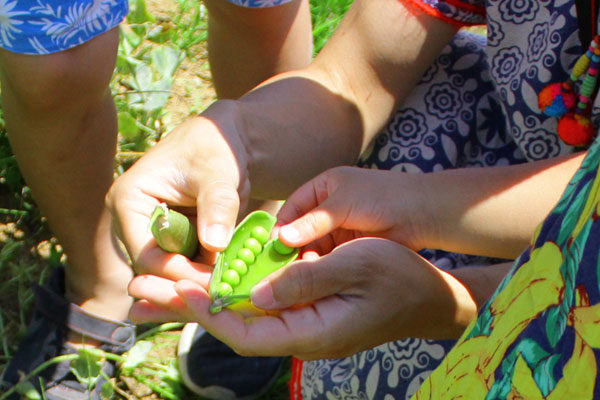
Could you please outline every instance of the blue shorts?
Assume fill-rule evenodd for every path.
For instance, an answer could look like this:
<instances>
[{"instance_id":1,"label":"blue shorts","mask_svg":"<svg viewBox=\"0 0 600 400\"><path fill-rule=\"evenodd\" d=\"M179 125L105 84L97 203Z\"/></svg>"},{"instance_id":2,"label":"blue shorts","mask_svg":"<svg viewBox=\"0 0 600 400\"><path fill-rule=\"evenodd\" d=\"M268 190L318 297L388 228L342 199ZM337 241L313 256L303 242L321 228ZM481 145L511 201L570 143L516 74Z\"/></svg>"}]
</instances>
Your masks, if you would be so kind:
<instances>
[{"instance_id":1,"label":"blue shorts","mask_svg":"<svg viewBox=\"0 0 600 400\"><path fill-rule=\"evenodd\" d=\"M129 3L127 0L16 0L11 2L5 2L0 11L6 19L0 22L0 47L13 52L24 54L48 54L66 50L84 43L116 27L127 16ZM237 5L253 8L270 7L285 3L291 0L226 0Z\"/></svg>"}]
</instances>

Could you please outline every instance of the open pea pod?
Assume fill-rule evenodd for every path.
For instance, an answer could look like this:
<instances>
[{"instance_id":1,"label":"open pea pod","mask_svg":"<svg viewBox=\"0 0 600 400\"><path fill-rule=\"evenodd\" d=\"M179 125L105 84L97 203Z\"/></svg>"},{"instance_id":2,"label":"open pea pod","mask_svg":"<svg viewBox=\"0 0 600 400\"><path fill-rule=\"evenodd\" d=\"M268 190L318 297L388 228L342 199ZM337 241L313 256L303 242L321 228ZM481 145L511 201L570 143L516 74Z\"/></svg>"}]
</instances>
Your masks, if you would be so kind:
<instances>
[{"instance_id":1,"label":"open pea pod","mask_svg":"<svg viewBox=\"0 0 600 400\"><path fill-rule=\"evenodd\" d=\"M161 203L155 209L150 219L150 230L160 248L168 252L182 254L189 258L193 258L197 252L198 246L198 242L197 231L195 227L186 216L176 211L168 209L165 203Z\"/></svg>"},{"instance_id":2,"label":"open pea pod","mask_svg":"<svg viewBox=\"0 0 600 400\"><path fill-rule=\"evenodd\" d=\"M251 213L238 225L227 248L219 254L211 279L209 290L211 300L210 313L217 313L224 307L236 308L231 306L244 302L249 303L251 289L268 275L296 259L298 255L298 249L288 247L277 239L270 239L270 235L276 221L275 217L264 211L259 210Z\"/></svg>"}]
</instances>

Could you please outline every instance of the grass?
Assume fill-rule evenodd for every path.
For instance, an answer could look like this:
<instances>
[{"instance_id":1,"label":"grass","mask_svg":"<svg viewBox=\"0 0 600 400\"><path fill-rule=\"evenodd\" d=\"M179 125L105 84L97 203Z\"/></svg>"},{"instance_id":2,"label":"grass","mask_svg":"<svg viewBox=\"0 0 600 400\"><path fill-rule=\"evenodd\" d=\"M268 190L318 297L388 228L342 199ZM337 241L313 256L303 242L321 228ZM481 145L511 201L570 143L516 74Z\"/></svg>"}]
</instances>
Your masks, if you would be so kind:
<instances>
[{"instance_id":1,"label":"grass","mask_svg":"<svg viewBox=\"0 0 600 400\"><path fill-rule=\"evenodd\" d=\"M115 173L120 174L166 133L188 115L201 111L214 100L206 54L206 16L200 1L195 0L130 0L131 10L127 20L123 25L115 73L110 85L118 112L119 130L119 142ZM0 374L10 360L27 327L33 307L32 283L45 283L53 268L64 265L66 257L36 205L29 189L24 182L7 140L2 112L0 107ZM118 361L120 376L105 387L106 398L149 399L179 399L194 398L185 389L179 379L174 361L174 352L181 324L166 324L160 326L140 327L140 340L130 352L122 356L85 351L73 356L73 367L84 381L92 382L98 375L94 368L105 357ZM350 5L351 0L310 0L313 17L315 52L320 51ZM289 373L283 376L263 399L286 399ZM43 398L38 394L30 391L28 399Z\"/></svg>"}]
</instances>

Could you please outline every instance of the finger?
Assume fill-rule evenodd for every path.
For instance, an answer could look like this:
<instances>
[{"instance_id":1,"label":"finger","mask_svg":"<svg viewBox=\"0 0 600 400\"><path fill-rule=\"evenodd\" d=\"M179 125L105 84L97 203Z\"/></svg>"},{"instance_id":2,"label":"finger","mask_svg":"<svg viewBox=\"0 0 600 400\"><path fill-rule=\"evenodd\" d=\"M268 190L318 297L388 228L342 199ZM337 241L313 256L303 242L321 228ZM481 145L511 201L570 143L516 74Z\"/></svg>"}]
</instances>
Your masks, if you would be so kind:
<instances>
[{"instance_id":1,"label":"finger","mask_svg":"<svg viewBox=\"0 0 600 400\"><path fill-rule=\"evenodd\" d=\"M198 196L198 225L199 239L202 245L207 249L213 251L221 251L227 246L232 236L239 210L240 202L239 196L236 188L232 185L224 181L215 181L210 184L204 186Z\"/></svg>"},{"instance_id":2,"label":"finger","mask_svg":"<svg viewBox=\"0 0 600 400\"><path fill-rule=\"evenodd\" d=\"M176 283L176 290L191 310L195 311L194 319L202 325L206 330L240 354L246 356L279 356L294 355L304 359L319 359L327 356L346 355L352 354L355 348L339 340L339 332L355 331L360 324L355 323L356 305L352 302L337 296L330 296L313 305L284 310L275 315L269 315L244 319L240 314L227 309L212 315L208 310L210 301L206 291L190 282L181 281Z\"/></svg>"},{"instance_id":3,"label":"finger","mask_svg":"<svg viewBox=\"0 0 600 400\"><path fill-rule=\"evenodd\" d=\"M121 179L115 181L106 199L106 204L113 216L113 227L115 232L125 247L134 265L140 253L145 249L155 244L149 225L150 216L155 208L160 203L157 199L147 196L138 195L140 192L136 191L132 193L124 189L123 186L128 186L124 174Z\"/></svg>"},{"instance_id":4,"label":"finger","mask_svg":"<svg viewBox=\"0 0 600 400\"><path fill-rule=\"evenodd\" d=\"M128 286L128 291L131 296L138 299L144 300L164 309L182 315L186 313L186 305L175 290L175 282L157 276L149 275L142 275L134 277Z\"/></svg>"},{"instance_id":5,"label":"finger","mask_svg":"<svg viewBox=\"0 0 600 400\"><path fill-rule=\"evenodd\" d=\"M305 261L313 261L317 260L320 256L318 252L314 250L306 250L301 253L301 259Z\"/></svg>"},{"instance_id":6,"label":"finger","mask_svg":"<svg viewBox=\"0 0 600 400\"><path fill-rule=\"evenodd\" d=\"M343 261L344 254L337 255L335 262L330 262L332 253L312 261L297 261L280 270L276 271L253 288L251 292L251 300L256 306L267 310L288 308L292 305L310 303L326 297L342 293L348 288L362 280L361 274L356 272L355 263Z\"/></svg>"},{"instance_id":7,"label":"finger","mask_svg":"<svg viewBox=\"0 0 600 400\"><path fill-rule=\"evenodd\" d=\"M293 350L301 340L293 333L294 328L299 328L305 324L311 325L317 319L313 312L293 310L288 313L294 314L303 313L305 317L288 317L292 325L288 325L278 316L268 315L244 319L240 314L227 309L215 314L210 314L209 309L210 301L206 292L184 280L176 283L178 293L185 302L190 310L194 310L196 320L209 332L230 347L239 354L246 356L280 356L293 354Z\"/></svg>"},{"instance_id":8,"label":"finger","mask_svg":"<svg viewBox=\"0 0 600 400\"><path fill-rule=\"evenodd\" d=\"M151 303L146 300L139 300L133 304L129 312L129 317L131 321L137 324L152 322L171 322L173 321L188 322L188 320L184 319L181 314L168 309L166 309Z\"/></svg>"},{"instance_id":9,"label":"finger","mask_svg":"<svg viewBox=\"0 0 600 400\"><path fill-rule=\"evenodd\" d=\"M302 216L319 205L319 202L315 192L315 185L319 185L320 177L318 175L315 179L307 182L302 185L292 193L282 205L277 214L277 225L286 225Z\"/></svg>"},{"instance_id":10,"label":"finger","mask_svg":"<svg viewBox=\"0 0 600 400\"><path fill-rule=\"evenodd\" d=\"M157 275L173 281L188 279L203 285L207 286L212 272L212 268L204 264L193 262L183 255L165 252L159 248L155 244L150 246L139 254L136 264L134 266L137 273L145 275Z\"/></svg>"}]
</instances>

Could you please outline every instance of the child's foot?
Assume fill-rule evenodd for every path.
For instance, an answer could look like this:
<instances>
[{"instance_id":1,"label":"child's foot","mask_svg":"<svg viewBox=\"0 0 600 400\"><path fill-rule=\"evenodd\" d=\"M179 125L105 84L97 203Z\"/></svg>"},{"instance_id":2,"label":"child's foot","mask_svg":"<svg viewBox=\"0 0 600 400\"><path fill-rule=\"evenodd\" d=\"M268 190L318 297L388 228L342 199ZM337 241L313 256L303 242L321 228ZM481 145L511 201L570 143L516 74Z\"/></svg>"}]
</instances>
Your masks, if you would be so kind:
<instances>
[{"instance_id":1,"label":"child's foot","mask_svg":"<svg viewBox=\"0 0 600 400\"><path fill-rule=\"evenodd\" d=\"M56 269L48 285L35 287L36 301L36 309L31 323L13 358L0 378L0 388L4 391L14 388L23 378L44 362L57 356L75 353L77 349L67 342L74 334L79 334L82 344L89 343L99 344L97 347L105 351L120 354L132 347L135 341L135 326L127 323L109 320L85 311L76 305L68 302L64 297L64 268ZM28 380L40 391L40 377L43 382L43 389L48 400L80 400L88 399L99 400L102 384L106 381L101 377L92 388L80 383L70 370L70 362L66 361L50 366ZM114 364L106 360L101 368L108 378L114 375ZM20 398L21 394L16 390L10 400Z\"/></svg>"}]
</instances>

